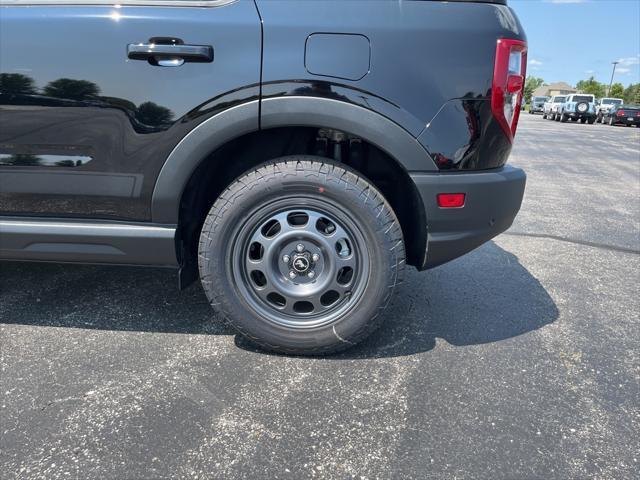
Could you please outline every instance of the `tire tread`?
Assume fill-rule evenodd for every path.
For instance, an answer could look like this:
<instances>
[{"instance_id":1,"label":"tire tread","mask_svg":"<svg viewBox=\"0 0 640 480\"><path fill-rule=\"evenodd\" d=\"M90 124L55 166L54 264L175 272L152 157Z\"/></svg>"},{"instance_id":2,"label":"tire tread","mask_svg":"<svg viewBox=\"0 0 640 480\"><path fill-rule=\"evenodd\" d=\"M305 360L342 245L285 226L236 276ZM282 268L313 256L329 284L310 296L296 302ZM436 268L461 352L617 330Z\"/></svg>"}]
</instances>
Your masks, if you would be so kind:
<instances>
[{"instance_id":1,"label":"tire tread","mask_svg":"<svg viewBox=\"0 0 640 480\"><path fill-rule=\"evenodd\" d=\"M307 156L293 156L266 163L245 174L230 184L217 199L205 220L200 237L198 252L201 281L211 305L222 317L225 322L249 340L265 349L296 355L320 355L342 351L358 343L378 329L384 320L382 314L391 299L395 287L403 281L406 265L404 243L400 224L389 203L375 187L348 166L335 164L319 157ZM221 284L225 276L208 274L211 260L209 253L220 222L244 192L262 186L267 180L283 176L287 177L292 175L321 179L322 183L327 184L336 181L346 190L352 189L357 190L363 206L375 212L378 220L377 229L388 237L390 247L387 251L391 258L388 285L385 297L381 300L374 316L358 330L347 338L342 338L333 330L340 343L329 346L294 348L281 345L270 344L246 331L241 324L234 320Z\"/></svg>"}]
</instances>

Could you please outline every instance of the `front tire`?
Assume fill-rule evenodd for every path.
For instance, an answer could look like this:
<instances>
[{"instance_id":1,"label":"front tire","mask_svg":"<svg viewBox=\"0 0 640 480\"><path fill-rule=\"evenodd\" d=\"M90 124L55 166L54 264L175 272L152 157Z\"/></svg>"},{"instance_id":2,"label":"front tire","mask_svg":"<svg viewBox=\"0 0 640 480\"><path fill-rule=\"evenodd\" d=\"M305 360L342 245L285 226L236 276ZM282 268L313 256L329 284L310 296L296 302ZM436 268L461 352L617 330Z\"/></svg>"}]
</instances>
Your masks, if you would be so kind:
<instances>
[{"instance_id":1,"label":"front tire","mask_svg":"<svg viewBox=\"0 0 640 480\"><path fill-rule=\"evenodd\" d=\"M204 223L199 243L199 268L202 285L212 306L232 326L251 341L265 349L290 354L315 355L337 352L355 345L377 329L383 319L382 313L404 272L405 252L401 228L393 210L380 192L357 172L322 157L293 156L275 160L243 175L227 188L214 204Z\"/></svg>"}]
</instances>

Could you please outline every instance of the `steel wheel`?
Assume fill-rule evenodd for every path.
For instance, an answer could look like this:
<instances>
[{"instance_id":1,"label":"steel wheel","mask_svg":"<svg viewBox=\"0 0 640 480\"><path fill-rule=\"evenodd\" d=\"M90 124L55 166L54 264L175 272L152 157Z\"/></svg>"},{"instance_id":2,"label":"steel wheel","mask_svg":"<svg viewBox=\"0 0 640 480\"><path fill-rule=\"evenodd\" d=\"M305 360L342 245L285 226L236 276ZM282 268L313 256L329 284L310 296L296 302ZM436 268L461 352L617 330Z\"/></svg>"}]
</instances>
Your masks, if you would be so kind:
<instances>
[{"instance_id":1,"label":"steel wheel","mask_svg":"<svg viewBox=\"0 0 640 480\"><path fill-rule=\"evenodd\" d=\"M348 167L320 157L297 155L279 158L250 170L229 185L212 207L203 224L198 250L198 265L203 289L216 312L250 342L268 350L294 354L313 355L337 352L355 345L378 328L385 319L382 314L404 273L405 253L401 227L390 205L373 184Z\"/></svg>"},{"instance_id":2,"label":"steel wheel","mask_svg":"<svg viewBox=\"0 0 640 480\"><path fill-rule=\"evenodd\" d=\"M337 212L335 207L315 199L303 199L301 208L283 207L292 201L281 200L252 214L239 231L238 240L233 251L232 273L234 281L248 303L261 317L275 324L292 328L310 328L326 325L345 313L362 295L368 274L370 260L364 237L357 227L348 217ZM296 203L301 204L301 199L296 197Z\"/></svg>"}]
</instances>

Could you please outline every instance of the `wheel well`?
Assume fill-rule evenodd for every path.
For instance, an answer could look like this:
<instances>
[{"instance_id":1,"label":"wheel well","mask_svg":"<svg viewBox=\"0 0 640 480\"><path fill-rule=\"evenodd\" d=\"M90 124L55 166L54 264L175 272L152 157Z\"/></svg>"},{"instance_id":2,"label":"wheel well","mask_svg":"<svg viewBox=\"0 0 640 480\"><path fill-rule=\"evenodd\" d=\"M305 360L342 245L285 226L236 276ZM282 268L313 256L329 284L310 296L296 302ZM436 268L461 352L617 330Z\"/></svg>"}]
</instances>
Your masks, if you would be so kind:
<instances>
[{"instance_id":1,"label":"wheel well","mask_svg":"<svg viewBox=\"0 0 640 480\"><path fill-rule=\"evenodd\" d=\"M346 164L366 177L380 190L390 203L400 222L404 237L408 264L421 267L426 245L426 220L420 195L406 171L397 161L383 151L367 141L336 130L307 127L283 127L249 133L227 143L204 158L191 176L182 194L179 213L178 240L180 261L183 266L196 264L199 235L206 216L215 201L228 185L245 172L267 161L287 155L308 154L331 158Z\"/></svg>"}]
</instances>

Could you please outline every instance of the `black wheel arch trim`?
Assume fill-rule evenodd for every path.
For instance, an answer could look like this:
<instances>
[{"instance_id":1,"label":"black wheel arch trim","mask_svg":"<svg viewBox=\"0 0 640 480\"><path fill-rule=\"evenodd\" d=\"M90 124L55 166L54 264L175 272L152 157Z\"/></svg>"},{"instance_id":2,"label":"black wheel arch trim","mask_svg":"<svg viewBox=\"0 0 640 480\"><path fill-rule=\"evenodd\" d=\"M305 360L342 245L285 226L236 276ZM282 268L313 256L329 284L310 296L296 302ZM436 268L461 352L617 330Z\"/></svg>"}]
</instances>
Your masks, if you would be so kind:
<instances>
[{"instance_id":1,"label":"black wheel arch trim","mask_svg":"<svg viewBox=\"0 0 640 480\"><path fill-rule=\"evenodd\" d=\"M179 209L181 197L188 182L198 165L211 153L237 137L259 130L259 100L255 100L229 108L215 115L201 123L187 134L177 145L168 156L162 167L155 184L151 202L151 216L153 222L160 223L177 224L179 217Z\"/></svg>"},{"instance_id":2,"label":"black wheel arch trim","mask_svg":"<svg viewBox=\"0 0 640 480\"><path fill-rule=\"evenodd\" d=\"M207 156L230 141L258 130L288 126L331 127L358 136L375 145L395 159L406 172L437 172L437 167L429 154L414 136L393 121L371 110L339 100L315 97L288 96L251 101L228 109L213 116L200 124L185 136L171 152L160 171L153 190L151 210L153 223L177 224L179 220L179 206L185 188L194 171Z\"/></svg>"}]
</instances>

